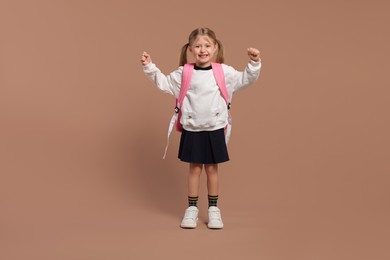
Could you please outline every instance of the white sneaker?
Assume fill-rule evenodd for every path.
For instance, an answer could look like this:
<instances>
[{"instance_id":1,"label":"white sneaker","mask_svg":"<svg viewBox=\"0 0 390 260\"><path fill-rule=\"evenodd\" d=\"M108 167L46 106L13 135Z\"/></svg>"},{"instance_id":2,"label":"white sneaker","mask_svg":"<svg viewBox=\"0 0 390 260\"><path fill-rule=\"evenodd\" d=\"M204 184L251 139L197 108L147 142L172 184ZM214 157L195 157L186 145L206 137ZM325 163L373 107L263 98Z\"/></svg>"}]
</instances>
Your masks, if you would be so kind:
<instances>
[{"instance_id":1,"label":"white sneaker","mask_svg":"<svg viewBox=\"0 0 390 260\"><path fill-rule=\"evenodd\" d=\"M208 210L209 221L208 224L208 228L215 229L222 229L224 225L223 224L221 216L221 213L219 208L214 206L210 206Z\"/></svg>"},{"instance_id":2,"label":"white sneaker","mask_svg":"<svg viewBox=\"0 0 390 260\"><path fill-rule=\"evenodd\" d=\"M185 214L183 218L180 226L183 228L195 228L197 227L198 215L199 211L197 207L195 206L190 206L185 210Z\"/></svg>"}]
</instances>

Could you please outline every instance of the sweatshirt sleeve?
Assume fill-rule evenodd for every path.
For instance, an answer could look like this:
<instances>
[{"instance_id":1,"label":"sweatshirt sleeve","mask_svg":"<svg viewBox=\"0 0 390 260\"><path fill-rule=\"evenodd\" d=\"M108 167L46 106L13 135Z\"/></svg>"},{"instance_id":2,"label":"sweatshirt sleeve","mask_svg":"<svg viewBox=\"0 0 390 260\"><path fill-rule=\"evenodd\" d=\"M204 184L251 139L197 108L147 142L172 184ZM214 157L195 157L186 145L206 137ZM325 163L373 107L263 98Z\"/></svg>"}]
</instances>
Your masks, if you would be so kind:
<instances>
[{"instance_id":1,"label":"sweatshirt sleeve","mask_svg":"<svg viewBox=\"0 0 390 260\"><path fill-rule=\"evenodd\" d=\"M234 67L227 66L227 71L225 72L226 78L226 83L232 90L234 92L241 90L247 87L255 82L258 78L260 74L261 66L261 62L257 62L250 60L247 65L244 71L238 71L233 68Z\"/></svg>"},{"instance_id":2,"label":"sweatshirt sleeve","mask_svg":"<svg viewBox=\"0 0 390 260\"><path fill-rule=\"evenodd\" d=\"M163 74L157 66L153 63L149 63L148 65L143 66L143 70L146 76L153 82L155 86L163 92L166 93L173 95L178 98L180 92L181 82L182 73L183 67L181 66L176 70L167 75Z\"/></svg>"}]
</instances>

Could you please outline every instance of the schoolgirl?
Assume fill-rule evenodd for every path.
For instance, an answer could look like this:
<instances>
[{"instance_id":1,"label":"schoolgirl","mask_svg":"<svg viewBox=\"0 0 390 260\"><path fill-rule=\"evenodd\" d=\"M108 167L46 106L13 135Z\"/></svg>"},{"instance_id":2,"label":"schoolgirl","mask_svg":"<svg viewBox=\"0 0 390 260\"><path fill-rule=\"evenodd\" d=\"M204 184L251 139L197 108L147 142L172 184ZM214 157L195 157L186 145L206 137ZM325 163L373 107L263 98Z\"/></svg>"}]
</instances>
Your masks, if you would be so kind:
<instances>
[{"instance_id":1,"label":"schoolgirl","mask_svg":"<svg viewBox=\"0 0 390 260\"><path fill-rule=\"evenodd\" d=\"M212 65L215 62L222 65L227 92L231 100L233 93L250 85L258 79L261 67L260 52L255 48L248 48L247 53L250 59L244 71L239 71L228 65L224 64L223 45L217 38L215 33L209 28L197 28L190 33L187 43L182 47L179 68L167 75L163 74L155 64L147 52L143 52L140 60L145 74L154 84L157 88L178 98L182 85L183 66L187 63L187 54L191 54L195 61L189 89L186 94L180 109L181 114L180 121L183 128L181 135L178 156L180 160L189 164L188 183L188 207L180 224L181 228L197 228L199 210L197 206L201 171L204 169L207 175L207 185L209 206L208 211L208 227L212 229L220 229L224 226L220 210L217 205L219 190L218 164L228 161L229 157L225 136L225 129L229 122L229 109L214 76Z\"/></svg>"}]
</instances>

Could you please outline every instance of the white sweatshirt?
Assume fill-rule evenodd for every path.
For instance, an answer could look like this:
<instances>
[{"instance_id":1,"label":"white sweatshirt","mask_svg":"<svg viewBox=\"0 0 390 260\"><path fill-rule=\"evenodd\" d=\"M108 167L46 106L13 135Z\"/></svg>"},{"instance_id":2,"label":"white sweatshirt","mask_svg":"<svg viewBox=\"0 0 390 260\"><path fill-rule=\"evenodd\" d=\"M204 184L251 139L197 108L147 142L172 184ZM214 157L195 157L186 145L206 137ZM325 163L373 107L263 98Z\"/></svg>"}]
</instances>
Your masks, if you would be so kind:
<instances>
[{"instance_id":1,"label":"white sweatshirt","mask_svg":"<svg viewBox=\"0 0 390 260\"><path fill-rule=\"evenodd\" d=\"M218 87L211 67L205 68L199 68L195 67L191 81L190 87L183 101L181 109L182 114L181 119L181 123L184 129L190 131L210 131L224 128L228 123L228 111L226 102L222 96ZM226 85L229 95L231 101L233 93L248 86L256 81L259 77L261 66L261 62L255 62L250 60L247 65L244 71L237 71L232 67L222 63L224 72ZM154 63L150 63L143 67L144 72L149 79L153 81L158 88L165 93L168 93L178 98L180 92L182 76L183 66L172 72L168 75L164 75L157 67Z\"/></svg>"}]
</instances>

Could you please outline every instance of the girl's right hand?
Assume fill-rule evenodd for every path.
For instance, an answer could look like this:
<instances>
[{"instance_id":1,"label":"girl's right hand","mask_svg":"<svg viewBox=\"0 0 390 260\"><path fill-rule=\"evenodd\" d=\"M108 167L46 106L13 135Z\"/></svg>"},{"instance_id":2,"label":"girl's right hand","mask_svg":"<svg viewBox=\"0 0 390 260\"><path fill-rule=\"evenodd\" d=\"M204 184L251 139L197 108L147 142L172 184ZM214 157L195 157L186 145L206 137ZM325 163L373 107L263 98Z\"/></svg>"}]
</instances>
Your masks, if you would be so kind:
<instances>
[{"instance_id":1,"label":"girl's right hand","mask_svg":"<svg viewBox=\"0 0 390 260\"><path fill-rule=\"evenodd\" d=\"M141 61L140 59L142 65L144 66L148 65L151 61L151 59L150 55L146 52L144 51L142 54L141 59Z\"/></svg>"},{"instance_id":2,"label":"girl's right hand","mask_svg":"<svg viewBox=\"0 0 390 260\"><path fill-rule=\"evenodd\" d=\"M247 50L249 58L254 61L257 62L261 61L260 60L260 51L258 49L254 48L248 48Z\"/></svg>"}]
</instances>

